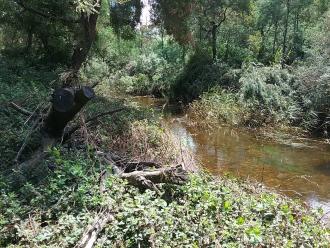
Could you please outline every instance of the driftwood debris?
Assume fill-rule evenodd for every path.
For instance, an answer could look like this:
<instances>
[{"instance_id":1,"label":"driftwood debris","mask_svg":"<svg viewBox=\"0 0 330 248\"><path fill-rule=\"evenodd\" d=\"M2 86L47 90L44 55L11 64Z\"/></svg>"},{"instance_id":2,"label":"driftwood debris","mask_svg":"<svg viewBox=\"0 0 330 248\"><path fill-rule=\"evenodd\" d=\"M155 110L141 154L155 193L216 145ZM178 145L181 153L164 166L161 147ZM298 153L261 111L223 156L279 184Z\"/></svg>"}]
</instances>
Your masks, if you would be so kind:
<instances>
[{"instance_id":1,"label":"driftwood debris","mask_svg":"<svg viewBox=\"0 0 330 248\"><path fill-rule=\"evenodd\" d=\"M78 242L74 247L77 248L92 248L97 239L98 236L102 231L108 223L114 219L113 213L109 210L105 210L107 211L101 212L95 217L95 218L92 224L86 228L86 229L80 240Z\"/></svg>"},{"instance_id":2,"label":"driftwood debris","mask_svg":"<svg viewBox=\"0 0 330 248\"><path fill-rule=\"evenodd\" d=\"M158 164L154 162L142 161L135 162L129 161L117 155L111 153L107 153L99 152L99 156L101 157L104 162L112 167L112 172L122 179L126 179L130 184L135 186L141 189L149 189L159 191L157 184L176 184L181 185L185 183L188 179L188 172L184 169L183 165L171 166L164 166ZM107 177L106 172L101 175L101 177L104 181ZM100 182L100 186L104 183Z\"/></svg>"},{"instance_id":3,"label":"driftwood debris","mask_svg":"<svg viewBox=\"0 0 330 248\"><path fill-rule=\"evenodd\" d=\"M155 184L175 184L182 185L187 181L188 177L187 171L183 169L182 165L177 165L179 166L168 167L147 171L136 171L129 173L124 173L120 174L120 177L127 180L131 184L135 186L140 188L144 188L155 189Z\"/></svg>"}]
</instances>

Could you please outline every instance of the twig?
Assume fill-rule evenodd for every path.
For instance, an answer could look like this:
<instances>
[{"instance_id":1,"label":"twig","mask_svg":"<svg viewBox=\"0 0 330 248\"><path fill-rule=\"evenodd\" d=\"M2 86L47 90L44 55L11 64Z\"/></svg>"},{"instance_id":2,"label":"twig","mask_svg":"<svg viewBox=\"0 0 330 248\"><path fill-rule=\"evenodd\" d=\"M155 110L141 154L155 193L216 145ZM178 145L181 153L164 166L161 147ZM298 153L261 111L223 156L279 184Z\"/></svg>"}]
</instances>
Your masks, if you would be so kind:
<instances>
[{"instance_id":1,"label":"twig","mask_svg":"<svg viewBox=\"0 0 330 248\"><path fill-rule=\"evenodd\" d=\"M29 117L33 115L33 113L20 106L13 102L11 102L10 101L9 106L18 112L24 115Z\"/></svg>"},{"instance_id":2,"label":"twig","mask_svg":"<svg viewBox=\"0 0 330 248\"><path fill-rule=\"evenodd\" d=\"M37 119L33 124L29 132L24 139L23 143L14 160L15 163L17 163L25 148L27 144L29 139L38 125L39 121L39 119Z\"/></svg>"},{"instance_id":3,"label":"twig","mask_svg":"<svg viewBox=\"0 0 330 248\"><path fill-rule=\"evenodd\" d=\"M124 110L126 110L126 108L119 108L121 109L112 110L107 112L101 113L95 116L88 118L85 123L88 124L90 122L97 120L97 119L105 116L114 114L120 112Z\"/></svg>"},{"instance_id":4,"label":"twig","mask_svg":"<svg viewBox=\"0 0 330 248\"><path fill-rule=\"evenodd\" d=\"M94 88L97 87L100 83L100 81L99 81L95 83L90 87Z\"/></svg>"},{"instance_id":5,"label":"twig","mask_svg":"<svg viewBox=\"0 0 330 248\"><path fill-rule=\"evenodd\" d=\"M127 108L122 108L118 109L102 113L99 114L95 116L91 117L85 121L84 125L85 125L93 121L97 120L97 119L108 115L112 115L116 113L120 112L126 109ZM82 127L82 125L80 124L73 127L65 134L63 138L63 142L67 141L71 136L74 133Z\"/></svg>"}]
</instances>

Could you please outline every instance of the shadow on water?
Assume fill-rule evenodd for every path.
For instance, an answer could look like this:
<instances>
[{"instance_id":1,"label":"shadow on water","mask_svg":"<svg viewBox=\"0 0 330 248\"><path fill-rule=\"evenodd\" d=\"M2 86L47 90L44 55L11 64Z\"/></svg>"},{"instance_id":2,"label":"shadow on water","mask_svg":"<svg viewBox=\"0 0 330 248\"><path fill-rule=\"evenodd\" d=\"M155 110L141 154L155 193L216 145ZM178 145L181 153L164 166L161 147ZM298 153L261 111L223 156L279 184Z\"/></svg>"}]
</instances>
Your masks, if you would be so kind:
<instances>
[{"instance_id":1,"label":"shadow on water","mask_svg":"<svg viewBox=\"0 0 330 248\"><path fill-rule=\"evenodd\" d=\"M330 178L330 160L329 162L320 164L316 166L315 165L315 169L323 174L328 175Z\"/></svg>"},{"instance_id":2,"label":"shadow on water","mask_svg":"<svg viewBox=\"0 0 330 248\"><path fill-rule=\"evenodd\" d=\"M296 143L282 144L256 138L254 134L245 130L235 130L228 127L220 127L216 129L209 129L194 127L189 127L185 122L184 114L179 111L174 107L165 108L164 102L160 100L149 98L136 98L140 104L160 110L165 112L165 121L176 135L191 148L202 163L205 168L215 175L219 174L228 173L244 178L253 178L291 197L299 197L314 207L322 207L326 212L330 211L330 145L312 141L306 141L307 144L300 144Z\"/></svg>"}]
</instances>

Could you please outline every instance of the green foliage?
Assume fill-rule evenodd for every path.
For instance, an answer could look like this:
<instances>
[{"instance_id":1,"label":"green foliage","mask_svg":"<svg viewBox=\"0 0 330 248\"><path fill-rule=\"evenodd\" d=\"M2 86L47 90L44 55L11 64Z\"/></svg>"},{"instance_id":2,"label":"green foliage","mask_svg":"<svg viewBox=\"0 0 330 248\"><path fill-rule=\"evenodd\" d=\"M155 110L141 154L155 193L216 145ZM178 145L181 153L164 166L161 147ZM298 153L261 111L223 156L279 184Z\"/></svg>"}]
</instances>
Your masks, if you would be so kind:
<instances>
[{"instance_id":1,"label":"green foliage","mask_svg":"<svg viewBox=\"0 0 330 248\"><path fill-rule=\"evenodd\" d=\"M126 1L109 1L110 15L110 23L113 28L116 35L121 38L126 39L130 39L134 37L135 33L135 28L138 24L140 20L141 13L142 7L142 2L139 0L130 0Z\"/></svg>"},{"instance_id":2,"label":"green foliage","mask_svg":"<svg viewBox=\"0 0 330 248\"><path fill-rule=\"evenodd\" d=\"M153 95L160 97L169 94L171 86L182 67L181 51L180 46L167 37L161 42L155 34L141 31L134 40L117 40L113 31L103 26L100 32L93 56L87 62L81 73L84 79L95 81L105 81L111 84L117 89L122 92L137 95ZM109 45L109 40L112 43Z\"/></svg>"},{"instance_id":3,"label":"green foliage","mask_svg":"<svg viewBox=\"0 0 330 248\"><path fill-rule=\"evenodd\" d=\"M189 60L184 69L177 79L171 90L173 95L172 94L171 98L178 101L181 100L185 102L189 102L197 98L204 92L211 88L213 86L221 83L221 77L225 74L227 70L226 65L222 64L215 64L209 56L203 52L196 52Z\"/></svg>"},{"instance_id":4,"label":"green foliage","mask_svg":"<svg viewBox=\"0 0 330 248\"><path fill-rule=\"evenodd\" d=\"M252 66L253 67L246 68L240 79L241 87L238 93L240 95L241 101L245 106L249 108L252 115L251 120L256 122L251 125L269 124L267 123L278 124L293 121L298 117L300 109L298 105L294 100L295 91L292 86L293 80L293 76L288 73L288 71L275 67L260 67L260 68Z\"/></svg>"},{"instance_id":5,"label":"green foliage","mask_svg":"<svg viewBox=\"0 0 330 248\"><path fill-rule=\"evenodd\" d=\"M50 65L35 65L35 61L29 61L22 59L11 59L1 56L0 59L0 123L1 127L0 134L1 137L0 146L1 155L0 160L0 171L7 168L11 165L16 154L23 142L26 136L31 132L30 128L30 124L27 120L27 117L21 115L9 107L9 102L12 101L32 111L45 108L50 92L51 87L56 85L54 81L56 79L55 68ZM33 149L38 143L38 136L30 144L30 149Z\"/></svg>"},{"instance_id":6,"label":"green foliage","mask_svg":"<svg viewBox=\"0 0 330 248\"><path fill-rule=\"evenodd\" d=\"M214 126L220 123L236 126L246 125L245 124L249 118L249 110L242 105L239 101L237 94L229 92L225 90L218 87L214 87L209 91L201 96L200 100L194 102L190 104L189 109L189 118L194 121L200 122L209 125Z\"/></svg>"},{"instance_id":7,"label":"green foliage","mask_svg":"<svg viewBox=\"0 0 330 248\"><path fill-rule=\"evenodd\" d=\"M285 69L282 69L277 66L269 67L251 65L244 68L236 74L239 79L234 90L229 91L222 88L216 87L203 94L199 100L192 103L189 109L192 122L198 120L202 123L209 125L214 125L221 123L237 126L262 127L266 126L273 127L278 127L297 126L310 131L317 132L327 138L329 126L329 100L328 67L323 66L315 66L311 68L302 67L298 67L294 74ZM228 76L235 73L229 71L223 78L229 77L231 82L235 82L235 76Z\"/></svg>"},{"instance_id":8,"label":"green foliage","mask_svg":"<svg viewBox=\"0 0 330 248\"><path fill-rule=\"evenodd\" d=\"M214 246L234 247L241 246L257 247L261 245L270 246L275 243L280 246L327 247L330 233L318 221L322 212L307 210L297 202L276 194L252 183L247 184L236 180L224 178L215 180L206 176L192 176L187 184L183 186L164 185L161 196L149 190L142 192L116 177L111 176L106 180L106 193L100 194L98 183L100 166L97 162L76 154L53 151L53 158L57 161L55 173L50 176L47 183L40 185L27 184L16 194L5 189L1 189L0 214L0 246L20 247L25 246L70 247L78 241L87 225L92 222L95 215L105 207L110 208L114 218L108 225L97 241L97 246L118 247L178 247L187 246L191 247Z\"/></svg>"}]
</instances>

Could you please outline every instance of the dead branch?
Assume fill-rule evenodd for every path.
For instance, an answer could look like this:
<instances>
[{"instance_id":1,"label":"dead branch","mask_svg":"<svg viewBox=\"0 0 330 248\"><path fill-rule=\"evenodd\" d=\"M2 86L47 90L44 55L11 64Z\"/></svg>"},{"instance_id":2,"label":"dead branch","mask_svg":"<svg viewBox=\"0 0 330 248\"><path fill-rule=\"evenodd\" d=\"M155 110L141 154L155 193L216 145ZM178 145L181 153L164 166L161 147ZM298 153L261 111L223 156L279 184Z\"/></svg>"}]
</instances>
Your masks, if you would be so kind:
<instances>
[{"instance_id":1,"label":"dead branch","mask_svg":"<svg viewBox=\"0 0 330 248\"><path fill-rule=\"evenodd\" d=\"M99 213L96 217L93 223L93 224L86 228L86 230L83 235L81 239L79 241L75 246L75 248L92 248L97 239L98 236L109 222L113 220L114 220L114 218L113 214L110 210L106 210L106 211Z\"/></svg>"},{"instance_id":2,"label":"dead branch","mask_svg":"<svg viewBox=\"0 0 330 248\"><path fill-rule=\"evenodd\" d=\"M135 171L139 171L149 169L158 169L162 167L162 166L154 162L144 161L141 161L137 162L130 162L122 163L122 166L120 167L123 167L125 173L127 173Z\"/></svg>"},{"instance_id":3,"label":"dead branch","mask_svg":"<svg viewBox=\"0 0 330 248\"><path fill-rule=\"evenodd\" d=\"M88 124L88 123L96 120L100 118L108 115L112 115L116 113L120 112L124 110L126 110L126 108L118 108L120 109L113 110L98 114L95 116L88 118L85 123Z\"/></svg>"},{"instance_id":4,"label":"dead branch","mask_svg":"<svg viewBox=\"0 0 330 248\"><path fill-rule=\"evenodd\" d=\"M11 102L10 101L9 106L18 112L24 115L29 117L33 115L33 113L20 106L13 102Z\"/></svg>"},{"instance_id":5,"label":"dead branch","mask_svg":"<svg viewBox=\"0 0 330 248\"><path fill-rule=\"evenodd\" d=\"M91 117L86 120L84 124L85 125L93 121L95 121L100 118L108 115L112 115L114 114L122 111L126 109L125 108L121 108L119 109L113 110L98 114L98 115ZM73 127L65 134L63 138L63 142L67 141L72 135L82 127L82 124L79 124Z\"/></svg>"},{"instance_id":6,"label":"dead branch","mask_svg":"<svg viewBox=\"0 0 330 248\"><path fill-rule=\"evenodd\" d=\"M127 180L131 184L138 187L143 188L154 188L153 184L167 183L170 184L177 184L182 185L187 181L188 177L188 173L184 170L182 164L174 167L162 168L152 171L136 171L129 173L124 173L120 174L120 177ZM152 184L151 186L150 181Z\"/></svg>"},{"instance_id":7,"label":"dead branch","mask_svg":"<svg viewBox=\"0 0 330 248\"><path fill-rule=\"evenodd\" d=\"M40 120L38 118L33 124L30 130L24 139L24 141L14 160L14 162L18 163L19 159L28 143L29 140L34 131L36 130Z\"/></svg>"}]
</instances>

